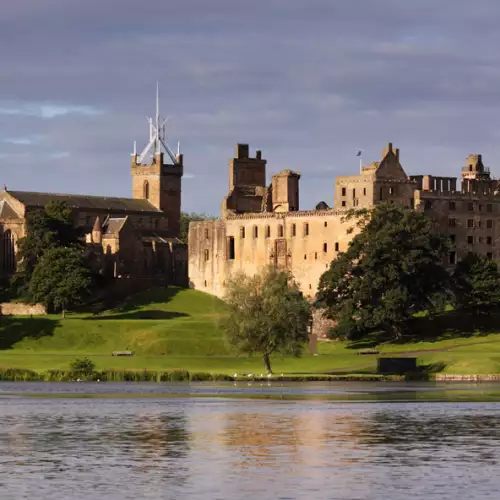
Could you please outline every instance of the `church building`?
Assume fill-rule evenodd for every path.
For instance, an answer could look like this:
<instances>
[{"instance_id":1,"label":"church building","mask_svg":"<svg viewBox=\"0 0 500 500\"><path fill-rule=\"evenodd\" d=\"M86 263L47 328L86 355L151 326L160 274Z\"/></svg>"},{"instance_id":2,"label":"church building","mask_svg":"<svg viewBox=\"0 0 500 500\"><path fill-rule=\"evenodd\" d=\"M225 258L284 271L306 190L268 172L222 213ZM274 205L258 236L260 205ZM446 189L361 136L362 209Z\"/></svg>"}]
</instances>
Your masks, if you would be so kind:
<instances>
[{"instance_id":1,"label":"church building","mask_svg":"<svg viewBox=\"0 0 500 500\"><path fill-rule=\"evenodd\" d=\"M115 278L144 278L160 280L166 284L187 285L187 247L179 240L181 205L181 181L183 174L183 155L178 151L174 156L166 141L164 123L160 118L157 93L157 105L156 120L149 119L150 131L149 143L140 155L134 150L131 160L132 197L128 198L88 195L29 192L5 188L0 193L0 274L5 277L16 273L18 240L26 235L26 221L30 212L41 209L53 200L64 201L72 211L75 225L84 231L88 250L95 258L95 262L102 273Z\"/></svg>"}]
</instances>

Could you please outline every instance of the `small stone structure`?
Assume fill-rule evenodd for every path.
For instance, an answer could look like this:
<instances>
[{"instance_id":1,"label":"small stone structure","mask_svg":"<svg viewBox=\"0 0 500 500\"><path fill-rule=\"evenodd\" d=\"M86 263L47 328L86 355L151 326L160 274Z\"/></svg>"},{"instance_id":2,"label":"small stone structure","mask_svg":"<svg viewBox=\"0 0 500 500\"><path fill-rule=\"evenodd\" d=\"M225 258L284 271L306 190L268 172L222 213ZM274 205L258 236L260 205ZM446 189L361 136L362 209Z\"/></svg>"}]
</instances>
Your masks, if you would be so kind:
<instances>
[{"instance_id":1,"label":"small stone structure","mask_svg":"<svg viewBox=\"0 0 500 500\"><path fill-rule=\"evenodd\" d=\"M38 316L47 314L45 307L41 304L28 304L20 302L9 302L7 303L0 303L0 315Z\"/></svg>"}]
</instances>

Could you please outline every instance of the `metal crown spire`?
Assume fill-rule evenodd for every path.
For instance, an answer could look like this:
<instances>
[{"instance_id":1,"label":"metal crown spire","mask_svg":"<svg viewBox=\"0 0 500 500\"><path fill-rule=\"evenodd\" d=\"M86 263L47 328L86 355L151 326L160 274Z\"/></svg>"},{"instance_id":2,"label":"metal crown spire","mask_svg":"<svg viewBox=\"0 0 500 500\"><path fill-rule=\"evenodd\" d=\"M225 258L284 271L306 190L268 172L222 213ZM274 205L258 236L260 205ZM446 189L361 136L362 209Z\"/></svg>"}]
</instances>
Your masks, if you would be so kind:
<instances>
[{"instance_id":1,"label":"metal crown spire","mask_svg":"<svg viewBox=\"0 0 500 500\"><path fill-rule=\"evenodd\" d=\"M166 140L166 132L165 127L168 117L162 121L160 116L159 95L159 84L157 81L156 98L156 116L154 122L152 117L146 117L149 124L149 141L147 145L138 157L138 163L143 163L152 150L155 154L160 154L162 146L174 164L178 163L177 158L169 147ZM136 153L135 146L134 147L134 154Z\"/></svg>"}]
</instances>

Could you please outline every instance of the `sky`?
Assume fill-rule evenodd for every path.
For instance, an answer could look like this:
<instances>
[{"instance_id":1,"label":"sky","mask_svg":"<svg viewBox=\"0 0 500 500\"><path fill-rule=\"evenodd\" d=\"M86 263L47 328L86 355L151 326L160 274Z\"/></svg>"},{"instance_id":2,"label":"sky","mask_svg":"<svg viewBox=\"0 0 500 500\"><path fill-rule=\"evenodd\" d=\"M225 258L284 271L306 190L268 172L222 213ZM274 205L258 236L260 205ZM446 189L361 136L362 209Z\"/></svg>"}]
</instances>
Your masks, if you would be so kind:
<instances>
[{"instance_id":1,"label":"sky","mask_svg":"<svg viewBox=\"0 0 500 500\"><path fill-rule=\"evenodd\" d=\"M180 140L185 166L182 200L182 210L217 214L228 187L228 163L238 142L250 144L251 151L262 149L269 177L287 167L300 172L300 208L312 209L321 199L332 205L335 175L355 174L360 170L356 152L362 148L364 163L380 160L382 148L390 141L400 149L400 160L408 174L458 175L468 154L480 152L493 174L500 174L500 2L494 0L199 0L18 0L1 2L0 19L0 183L10 189L121 196L131 196L130 157L135 139L140 151L149 138L146 117L154 114L156 81L160 82L162 115L170 117L167 126L168 141L174 151Z\"/></svg>"}]
</instances>

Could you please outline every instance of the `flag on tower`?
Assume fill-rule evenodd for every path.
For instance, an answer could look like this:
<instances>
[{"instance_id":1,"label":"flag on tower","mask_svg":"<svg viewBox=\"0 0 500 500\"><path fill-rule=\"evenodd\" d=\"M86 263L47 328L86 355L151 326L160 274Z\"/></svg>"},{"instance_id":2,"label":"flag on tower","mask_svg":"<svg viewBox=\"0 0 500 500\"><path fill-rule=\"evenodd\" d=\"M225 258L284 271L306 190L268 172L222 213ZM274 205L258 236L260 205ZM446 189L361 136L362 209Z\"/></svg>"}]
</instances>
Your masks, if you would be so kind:
<instances>
[{"instance_id":1,"label":"flag on tower","mask_svg":"<svg viewBox=\"0 0 500 500\"><path fill-rule=\"evenodd\" d=\"M356 155L357 157L361 157L362 155L362 150L358 150Z\"/></svg>"}]
</instances>

